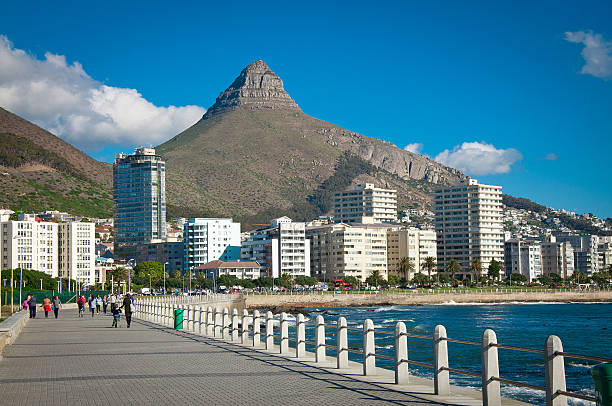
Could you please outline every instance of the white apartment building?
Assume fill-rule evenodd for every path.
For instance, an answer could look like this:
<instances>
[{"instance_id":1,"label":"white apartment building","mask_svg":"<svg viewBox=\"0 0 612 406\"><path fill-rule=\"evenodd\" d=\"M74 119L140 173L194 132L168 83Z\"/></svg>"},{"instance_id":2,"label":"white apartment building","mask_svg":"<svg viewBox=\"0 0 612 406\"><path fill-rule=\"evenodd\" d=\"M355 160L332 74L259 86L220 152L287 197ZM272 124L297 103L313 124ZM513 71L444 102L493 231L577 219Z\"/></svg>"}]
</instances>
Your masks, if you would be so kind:
<instances>
[{"instance_id":1,"label":"white apartment building","mask_svg":"<svg viewBox=\"0 0 612 406\"><path fill-rule=\"evenodd\" d=\"M334 193L333 202L334 221L348 223L385 223L397 221L397 190L378 188L371 184L358 184L353 186L348 190L342 191Z\"/></svg>"},{"instance_id":2,"label":"white apartment building","mask_svg":"<svg viewBox=\"0 0 612 406\"><path fill-rule=\"evenodd\" d=\"M240 259L240 223L234 223L232 219L226 218L194 218L187 221L184 225L183 231L184 253L183 270L186 271L200 266L215 260L230 261Z\"/></svg>"},{"instance_id":3,"label":"white apartment building","mask_svg":"<svg viewBox=\"0 0 612 406\"><path fill-rule=\"evenodd\" d=\"M0 250L2 254L1 269L29 269L44 272L53 277L58 277L58 227L57 223L37 221L34 215L20 213L18 221L8 220L8 216L1 216L4 221L0 221Z\"/></svg>"},{"instance_id":4,"label":"white apartment building","mask_svg":"<svg viewBox=\"0 0 612 406\"><path fill-rule=\"evenodd\" d=\"M542 272L544 275L557 274L565 279L571 277L574 272L574 251L572 245L568 242L560 242L556 241L555 237L551 235L550 240L542 243Z\"/></svg>"},{"instance_id":5,"label":"white apartment building","mask_svg":"<svg viewBox=\"0 0 612 406\"><path fill-rule=\"evenodd\" d=\"M58 224L58 247L59 269L59 275L64 278L69 278L81 283L86 286L92 286L96 284L95 249L95 223L73 222L64 223Z\"/></svg>"},{"instance_id":6,"label":"white apartment building","mask_svg":"<svg viewBox=\"0 0 612 406\"><path fill-rule=\"evenodd\" d=\"M363 281L375 271L379 272L380 276L386 279L388 275L387 268L387 231L389 227L381 224L353 224L338 223L334 224L307 227L306 236L311 242L311 272L315 277L328 282L348 276L352 276Z\"/></svg>"},{"instance_id":7,"label":"white apartment building","mask_svg":"<svg viewBox=\"0 0 612 406\"><path fill-rule=\"evenodd\" d=\"M288 217L273 219L269 227L252 231L244 234L241 249L241 261L255 261L259 263L265 276L279 277L284 274L292 276L310 276L310 242L305 235L305 222L294 222Z\"/></svg>"},{"instance_id":8,"label":"white apartment building","mask_svg":"<svg viewBox=\"0 0 612 406\"><path fill-rule=\"evenodd\" d=\"M505 255L504 254L506 278L514 273L524 275L529 283L534 282L542 273L542 249L540 241L522 240L514 238L509 240L504 243Z\"/></svg>"},{"instance_id":9,"label":"white apartment building","mask_svg":"<svg viewBox=\"0 0 612 406\"><path fill-rule=\"evenodd\" d=\"M456 275L465 276L470 274L470 265L475 259L480 261L484 273L493 259L502 263L504 256L504 237L502 221L502 197L501 186L486 185L480 184L474 179L468 178L436 192L434 196L435 224L437 236L438 269L443 270L451 260L458 260L463 270Z\"/></svg>"},{"instance_id":10,"label":"white apartment building","mask_svg":"<svg viewBox=\"0 0 612 406\"><path fill-rule=\"evenodd\" d=\"M431 257L437 262L437 253L436 232L433 230L412 228L406 228L393 230L389 230L387 234L387 246L388 268L389 273L404 277L408 280L412 279L416 273L420 272L426 275L429 274L424 265L426 258ZM414 266L414 270L407 275L402 274L400 265L402 258L408 258ZM436 273L436 269L432 269L432 275Z\"/></svg>"}]
</instances>

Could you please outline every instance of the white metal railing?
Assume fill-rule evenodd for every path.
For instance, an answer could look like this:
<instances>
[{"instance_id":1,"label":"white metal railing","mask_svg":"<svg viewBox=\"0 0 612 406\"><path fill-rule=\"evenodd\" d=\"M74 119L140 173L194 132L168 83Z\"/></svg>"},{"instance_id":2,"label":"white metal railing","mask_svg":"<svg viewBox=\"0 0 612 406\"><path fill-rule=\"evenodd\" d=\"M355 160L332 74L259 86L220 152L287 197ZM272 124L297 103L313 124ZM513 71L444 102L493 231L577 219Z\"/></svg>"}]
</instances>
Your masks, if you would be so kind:
<instances>
[{"instance_id":1,"label":"white metal railing","mask_svg":"<svg viewBox=\"0 0 612 406\"><path fill-rule=\"evenodd\" d=\"M483 405L501 405L500 383L527 388L545 392L546 404L556 406L567 405L567 397L596 402L596 398L574 391L567 391L564 358L572 358L602 362L612 362L612 359L574 354L564 352L561 340L553 334L547 338L544 349L530 349L499 344L494 331L490 329L484 331L480 342L461 340L449 338L443 325L436 325L433 336L409 334L403 321L396 323L394 331L376 329L371 319L365 319L362 328L348 326L346 318L340 316L335 324L326 324L323 315L317 315L314 322L306 322L304 315L298 313L295 318L295 332L291 338L289 334L289 315L285 312L275 315L269 311L262 315L257 309L250 313L245 309L240 315L235 308L230 315L228 307L169 302L152 299L136 301L136 317L165 326L173 326L174 312L177 308L183 310L183 329L194 333L273 351L286 355L293 355L298 359L306 357L306 345L313 346L315 362L319 363L328 362L327 348L336 349L335 362L338 369L348 368L349 364L349 353L360 354L364 376L375 374L377 357L393 362L395 375L394 384L405 385L410 383L409 364L433 369L433 387L435 395L448 395L450 391L450 374L461 374L481 379ZM499 373L498 349L540 354L544 357L545 387L503 378ZM477 373L450 367L448 342L481 347L481 371ZM408 338L418 340L430 340L433 345L432 362L428 363L410 359L408 352ZM394 338L394 357L376 353L376 334ZM361 335L361 349L349 348L348 333ZM326 343L326 327L335 329L335 345ZM306 325L312 326L311 340L307 340ZM294 342L294 348L290 347L289 342Z\"/></svg>"}]
</instances>

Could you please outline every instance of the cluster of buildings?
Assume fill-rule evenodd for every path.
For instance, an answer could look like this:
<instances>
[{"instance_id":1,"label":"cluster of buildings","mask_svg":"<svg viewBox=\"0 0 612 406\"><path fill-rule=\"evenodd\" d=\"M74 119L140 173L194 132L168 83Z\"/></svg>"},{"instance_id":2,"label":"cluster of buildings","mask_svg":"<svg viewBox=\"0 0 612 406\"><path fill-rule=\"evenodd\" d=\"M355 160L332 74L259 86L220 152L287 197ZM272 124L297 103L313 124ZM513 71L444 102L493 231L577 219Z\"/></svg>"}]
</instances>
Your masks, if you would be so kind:
<instances>
[{"instance_id":1,"label":"cluster of buildings","mask_svg":"<svg viewBox=\"0 0 612 406\"><path fill-rule=\"evenodd\" d=\"M104 275L96 271L95 260L95 224L90 222L70 221L60 222L45 220L36 215L19 213L17 220L11 220L12 210L0 210L0 239L1 265L2 269L28 269L44 272L55 278L59 277L72 279L84 285L92 285L103 281Z\"/></svg>"},{"instance_id":2,"label":"cluster of buildings","mask_svg":"<svg viewBox=\"0 0 612 406\"><path fill-rule=\"evenodd\" d=\"M7 211L0 212L0 248L3 269L19 268L40 270L53 276L67 277L89 285L106 281L104 266L95 267L96 257L105 265L113 264L113 256L130 264L146 261L161 261L169 274L175 271L201 273L214 278L224 274L253 279L265 276L313 276L325 282L351 276L363 281L376 271L383 279L393 274L410 281L417 272L428 273L426 263L433 261L437 265L433 272L445 270L453 260L460 266L454 275L460 279L473 277L473 263L478 260L481 274L485 275L492 260L502 264L506 276L516 273L523 274L530 283L543 274L558 274L566 279L578 271L590 276L612 264L612 237L576 234L566 230L552 230L544 235L530 232L512 233L504 230L504 224L524 225L520 213L503 209L501 186L479 184L477 180L469 178L439 189L433 197L433 211L410 209L398 213L396 190L376 187L372 184L357 184L333 194L333 216L308 222L297 222L287 217L274 218L269 225L242 233L240 224L228 218L178 218L166 223L165 162L150 148L139 148L131 155L117 154L113 167L114 189L114 218L85 223L65 213L47 212L37 215L20 215L18 220L9 220Z\"/></svg>"}]
</instances>

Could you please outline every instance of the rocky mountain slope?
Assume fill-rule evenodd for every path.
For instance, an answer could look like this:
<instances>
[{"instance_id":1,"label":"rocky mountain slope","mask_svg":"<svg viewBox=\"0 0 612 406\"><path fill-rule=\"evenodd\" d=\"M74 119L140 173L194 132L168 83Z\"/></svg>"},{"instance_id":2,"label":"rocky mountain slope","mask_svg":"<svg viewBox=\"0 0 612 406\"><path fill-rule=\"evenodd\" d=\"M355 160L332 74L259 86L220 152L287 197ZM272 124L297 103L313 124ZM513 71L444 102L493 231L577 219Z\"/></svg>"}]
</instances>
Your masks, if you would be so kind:
<instances>
[{"instance_id":1,"label":"rocky mountain slope","mask_svg":"<svg viewBox=\"0 0 612 406\"><path fill-rule=\"evenodd\" d=\"M95 160L49 132L0 107L0 207L7 207L14 210L33 211L54 209L80 215L106 217L112 216L112 166Z\"/></svg>"},{"instance_id":2,"label":"rocky mountain slope","mask_svg":"<svg viewBox=\"0 0 612 406\"><path fill-rule=\"evenodd\" d=\"M282 80L262 61L256 61L245 68L230 86L220 96L199 122L157 148L167 163L167 186L169 213L185 215L195 214L232 216L243 221L267 221L266 216L288 214L300 219L325 214L329 209L331 192L365 180L398 189L401 207L430 205L429 193L436 184L449 184L464 176L459 171L444 166L426 157L403 150L387 142L361 135L307 115L298 106L284 89Z\"/></svg>"}]
</instances>

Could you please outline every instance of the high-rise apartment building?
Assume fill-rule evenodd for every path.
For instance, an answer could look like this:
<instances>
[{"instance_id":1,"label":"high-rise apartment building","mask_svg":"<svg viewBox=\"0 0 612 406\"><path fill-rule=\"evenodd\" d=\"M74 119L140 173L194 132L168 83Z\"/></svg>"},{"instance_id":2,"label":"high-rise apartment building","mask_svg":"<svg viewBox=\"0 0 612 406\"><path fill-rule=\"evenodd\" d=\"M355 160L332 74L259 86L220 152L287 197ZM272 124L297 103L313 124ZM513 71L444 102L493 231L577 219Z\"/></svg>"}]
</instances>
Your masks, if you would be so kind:
<instances>
[{"instance_id":1,"label":"high-rise apartment building","mask_svg":"<svg viewBox=\"0 0 612 406\"><path fill-rule=\"evenodd\" d=\"M596 235L584 234L575 234L568 232L553 232L556 242L567 242L571 244L574 254L574 270L585 273L586 275L591 276L595 272L600 271L599 256L598 250L600 238Z\"/></svg>"},{"instance_id":2,"label":"high-rise apartment building","mask_svg":"<svg viewBox=\"0 0 612 406\"><path fill-rule=\"evenodd\" d=\"M305 222L294 222L288 217L273 219L269 227L264 228L245 233L242 240L241 255L241 261L255 261L259 263L265 276L279 277L285 274L292 276L310 276L310 242L305 235Z\"/></svg>"},{"instance_id":3,"label":"high-rise apartment building","mask_svg":"<svg viewBox=\"0 0 612 406\"><path fill-rule=\"evenodd\" d=\"M116 154L113 169L114 215L115 255L120 258L129 259L135 259L137 244L149 242L157 239L164 240L166 236L166 206L165 183L165 164L160 156L155 155L155 150L150 148L138 148L133 155Z\"/></svg>"},{"instance_id":4,"label":"high-rise apartment building","mask_svg":"<svg viewBox=\"0 0 612 406\"><path fill-rule=\"evenodd\" d=\"M238 260L240 257L240 223L234 223L232 219L222 218L194 218L187 221L184 225L183 233L184 251L184 256L183 267L185 271L201 266L215 260L228 261Z\"/></svg>"},{"instance_id":5,"label":"high-rise apartment building","mask_svg":"<svg viewBox=\"0 0 612 406\"><path fill-rule=\"evenodd\" d=\"M452 259L458 261L463 270L456 275L465 276L470 274L470 264L476 260L480 260L483 271L487 269L492 260L502 262L504 257L504 238L502 222L502 200L501 186L496 186L479 184L475 179L467 178L436 192L434 198L435 224L437 236L438 269L442 272Z\"/></svg>"},{"instance_id":6,"label":"high-rise apartment building","mask_svg":"<svg viewBox=\"0 0 612 406\"><path fill-rule=\"evenodd\" d=\"M548 241L542 242L542 274L547 275L556 274L564 278L568 278L572 276L574 272L574 251L572 245L568 242L562 242L556 241L555 237L551 236Z\"/></svg>"},{"instance_id":7,"label":"high-rise apartment building","mask_svg":"<svg viewBox=\"0 0 612 406\"><path fill-rule=\"evenodd\" d=\"M59 273L61 277L73 279L86 286L91 286L96 283L95 252L95 224L83 222L70 222L58 224L58 233Z\"/></svg>"},{"instance_id":8,"label":"high-rise apartment building","mask_svg":"<svg viewBox=\"0 0 612 406\"><path fill-rule=\"evenodd\" d=\"M58 223L37 221L36 216L29 214L20 214L18 220L9 220L4 216L4 221L0 222L0 251L2 255L1 265L3 269L29 269L43 272L53 277L58 277Z\"/></svg>"},{"instance_id":9,"label":"high-rise apartment building","mask_svg":"<svg viewBox=\"0 0 612 406\"><path fill-rule=\"evenodd\" d=\"M542 273L542 249L540 241L525 240L515 239L508 239L504 244L505 253L504 256L506 277L510 277L511 274L520 274L524 275L529 283L534 282Z\"/></svg>"},{"instance_id":10,"label":"high-rise apartment building","mask_svg":"<svg viewBox=\"0 0 612 406\"><path fill-rule=\"evenodd\" d=\"M378 188L371 184L358 184L347 190L334 193L333 202L334 221L348 223L385 223L397 221L397 190Z\"/></svg>"},{"instance_id":11,"label":"high-rise apartment building","mask_svg":"<svg viewBox=\"0 0 612 406\"><path fill-rule=\"evenodd\" d=\"M427 229L412 228L406 228L391 230L387 231L387 246L388 268L389 273L403 277L409 280L413 278L415 274L420 272L426 274L428 273L425 267L425 262L426 258L431 257L437 262L437 254L436 231ZM403 258L408 258L414 266L414 270L405 276L401 270L401 262ZM437 271L434 268L432 275Z\"/></svg>"},{"instance_id":12,"label":"high-rise apartment building","mask_svg":"<svg viewBox=\"0 0 612 406\"><path fill-rule=\"evenodd\" d=\"M362 281L371 276L374 271L378 271L381 277L387 279L387 231L389 227L381 224L353 224L338 223L332 224L306 227L306 237L311 241L311 249L310 262L312 275L327 282L347 276L352 276Z\"/></svg>"}]
</instances>

